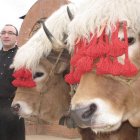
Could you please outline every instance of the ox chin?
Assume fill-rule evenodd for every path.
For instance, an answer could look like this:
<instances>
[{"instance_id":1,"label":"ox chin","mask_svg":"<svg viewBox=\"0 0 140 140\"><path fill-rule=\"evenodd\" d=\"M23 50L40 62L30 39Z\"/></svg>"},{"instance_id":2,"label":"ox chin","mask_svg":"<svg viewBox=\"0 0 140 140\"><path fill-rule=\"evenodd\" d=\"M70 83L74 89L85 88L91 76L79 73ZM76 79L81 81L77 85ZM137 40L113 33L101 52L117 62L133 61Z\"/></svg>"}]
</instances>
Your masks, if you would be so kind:
<instances>
[{"instance_id":1,"label":"ox chin","mask_svg":"<svg viewBox=\"0 0 140 140\"><path fill-rule=\"evenodd\" d=\"M26 118L30 117L31 116L33 111L30 109L29 108L26 103L25 103L21 101L17 102L13 102L11 106L11 109L13 113L21 117Z\"/></svg>"},{"instance_id":2,"label":"ox chin","mask_svg":"<svg viewBox=\"0 0 140 140\"><path fill-rule=\"evenodd\" d=\"M94 131L96 133L109 133L113 131L115 131L120 128L121 124L121 122L118 123L114 125L105 125L101 126L103 125L97 126L91 126L92 131Z\"/></svg>"}]
</instances>

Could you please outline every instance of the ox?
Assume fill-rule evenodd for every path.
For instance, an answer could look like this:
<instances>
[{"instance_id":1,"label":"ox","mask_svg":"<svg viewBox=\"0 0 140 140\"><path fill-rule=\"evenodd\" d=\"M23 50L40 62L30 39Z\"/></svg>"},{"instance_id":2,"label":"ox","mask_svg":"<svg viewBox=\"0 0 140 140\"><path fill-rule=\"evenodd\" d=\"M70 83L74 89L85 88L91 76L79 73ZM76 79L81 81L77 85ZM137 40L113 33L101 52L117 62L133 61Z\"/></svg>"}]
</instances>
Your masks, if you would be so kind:
<instances>
[{"instance_id":1,"label":"ox","mask_svg":"<svg viewBox=\"0 0 140 140\"><path fill-rule=\"evenodd\" d=\"M12 104L12 109L14 113L22 117L28 117L32 115L39 116L39 118L48 121L52 121L59 120L62 116L66 116L69 109L70 101L70 96L69 94L70 90L70 86L64 81L64 76L69 67L70 55L66 49L64 51L63 48L66 46L61 42L65 42L66 37L67 25L69 24L70 20L68 16L67 10L67 5L62 7L49 18L48 18L46 22L43 26L46 24L52 32L54 32L55 37L56 37L62 41L55 40L51 35L51 39L58 45L52 45L45 35L50 35L49 31L45 34L42 28L24 45L19 49L15 57L13 65L10 67L15 67L15 70L20 69L24 65L27 69L31 69L32 73L32 77L35 83L36 83L36 87L28 88L20 85L17 89L15 97ZM69 6L73 12L76 10L76 6L73 4L69 4ZM12 66L15 64L19 63L18 67ZM26 55L23 60L22 55ZM57 20L57 27L55 22L53 22ZM59 45L60 47L63 45L62 49L58 47ZM18 62L20 59L24 61ZM70 18L73 18L69 14ZM61 55L58 54L61 53ZM53 51L52 49L53 46ZM58 61L57 59L58 56Z\"/></svg>"},{"instance_id":2,"label":"ox","mask_svg":"<svg viewBox=\"0 0 140 140\"><path fill-rule=\"evenodd\" d=\"M140 118L139 114L140 98L139 94L140 88L139 84L140 80L139 74L140 64L140 40L139 36L140 30L140 9L140 4L138 0L130 1L132 0L125 0L121 1L117 0L113 1L114 0L92 0L83 1L83 4L78 11L75 17L69 26L69 34L68 41L72 47L73 46L77 37L82 37L79 44L83 44L77 49L79 49L71 61L75 67L75 71L73 71L75 78L72 82L78 81L79 85L73 98L71 102L71 114L74 119L79 126L83 128L90 128L96 133L100 132L104 133L114 131L118 129L122 124L124 122L128 120L133 127L140 127ZM84 69L80 80L75 79L81 71L77 68L81 66L85 65L91 70ZM125 43L128 45L125 49L128 50L121 54L120 51L120 46L121 42L123 47ZM112 45L107 51L105 49L101 57L102 50L99 48L106 44L104 47ZM111 53L112 46L114 47L116 46L116 50L112 53ZM131 76L132 68L136 70ZM102 70L101 63L105 64ZM96 55L91 55L91 51ZM92 67L93 61L95 68ZM80 62L80 58L82 61L83 65ZM86 43L82 41L86 39ZM85 58L89 60L89 61L85 61ZM123 73L127 71L127 75ZM115 41L120 42L115 44ZM93 49L98 49L97 52ZM118 70L118 67L123 68ZM117 69L119 74L116 74ZM88 63L91 60L92 63ZM128 138L132 140L134 138ZM123 71L120 73L121 70L125 70ZM82 50L82 45L84 46ZM88 51L90 47L90 51ZM128 65L130 66L128 69ZM122 66L126 66L125 68ZM125 69L127 66L127 70ZM91 47L93 45L92 49Z\"/></svg>"},{"instance_id":3,"label":"ox","mask_svg":"<svg viewBox=\"0 0 140 140\"><path fill-rule=\"evenodd\" d=\"M45 120L46 121L52 121L59 120L62 116L66 116L69 109L70 99L70 94L69 96L70 89L69 85L66 83L63 77L63 73L65 72L67 68L69 63L65 61L62 61L62 55L59 61L59 62L55 68L51 75L49 75L51 72L54 66L55 57L51 58L53 57L48 56L47 58L41 58L39 64L35 70L33 74L33 78L36 83L37 86L32 88L20 87L17 88L16 95L17 95L14 99L12 106L12 109L14 113L25 118L30 116L32 115L37 116L41 119ZM68 54L67 57L69 56ZM45 80L48 79L47 81Z\"/></svg>"},{"instance_id":4,"label":"ox","mask_svg":"<svg viewBox=\"0 0 140 140\"><path fill-rule=\"evenodd\" d=\"M16 55L12 66L17 70L23 67L25 67L32 70L32 76L37 86L33 88L18 87L17 92L16 90L16 95L12 104L12 110L17 114L23 117L29 117L30 115L34 115L46 121L52 121L60 119L64 115L66 115L68 110L68 106L70 103L69 89L69 85L64 81L63 76L63 72L67 69L68 63L67 61L69 57L65 55L65 61L62 56L62 58L60 58L60 62L55 68L51 76L47 82L44 89L42 91L42 85L46 80L53 67L54 59L56 62L56 53L50 54L52 47L55 46L55 49L60 50L63 48L61 42L54 42L53 43L51 39L52 44L47 40L42 29L40 29L38 33L32 38L23 46L19 49ZM55 13L47 20L46 24L55 37L60 40L64 42L64 36L67 31L67 25L69 24L69 20L65 13L66 13L66 6ZM119 131L114 134L108 135L101 136L97 136L92 132L90 128L84 129L79 128L79 132L80 132L83 140L87 140L87 133L89 137L91 139L97 140L98 138L103 139L114 140L114 135L120 140L128 137L127 133L134 138L137 131L133 127L126 123ZM55 25L54 22L61 14L61 18L58 22L58 26ZM73 12L75 8L69 5ZM45 55L47 59L41 57ZM41 94L42 98L38 95ZM125 129L125 134L124 132Z\"/></svg>"}]
</instances>

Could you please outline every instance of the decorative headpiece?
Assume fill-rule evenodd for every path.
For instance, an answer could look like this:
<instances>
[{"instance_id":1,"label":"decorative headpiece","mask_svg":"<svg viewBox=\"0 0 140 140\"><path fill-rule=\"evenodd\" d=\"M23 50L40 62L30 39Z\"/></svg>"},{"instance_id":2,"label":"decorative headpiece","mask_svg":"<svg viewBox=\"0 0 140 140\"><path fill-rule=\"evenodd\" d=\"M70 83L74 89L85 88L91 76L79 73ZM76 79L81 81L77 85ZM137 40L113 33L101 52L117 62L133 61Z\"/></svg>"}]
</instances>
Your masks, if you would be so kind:
<instances>
[{"instance_id":1,"label":"decorative headpiece","mask_svg":"<svg viewBox=\"0 0 140 140\"><path fill-rule=\"evenodd\" d=\"M13 82L12 80L12 84L16 87L22 86L25 87L32 88L30 87L35 87L36 85L37 84L33 81L32 74L29 70L26 70L23 68L18 70L14 73L13 74L12 76L16 78Z\"/></svg>"},{"instance_id":2,"label":"decorative headpiece","mask_svg":"<svg viewBox=\"0 0 140 140\"><path fill-rule=\"evenodd\" d=\"M100 61L96 64L97 72L98 75L107 74L111 74L114 76L121 75L129 77L136 75L138 71L138 69L135 65L130 62L128 55L128 47L127 26L127 22L123 20L124 43L123 41L120 41L119 37L118 39L119 25L119 21L117 21L116 28L117 29L113 32L112 33L111 41L109 44L109 37L106 33L106 29L105 27L99 38L96 32L93 38L93 36L91 33L90 37L90 41L88 44L88 40L84 38L81 39L79 43L75 45L75 49L74 54L71 60L72 69L70 73L71 74L66 75L65 78L66 82L68 82L70 84L75 84L76 82L79 83L82 75L83 74L90 71L94 68L95 68L94 63L93 63L95 59L100 58ZM125 54L125 61L124 65L118 62L117 57L122 55Z\"/></svg>"}]
</instances>

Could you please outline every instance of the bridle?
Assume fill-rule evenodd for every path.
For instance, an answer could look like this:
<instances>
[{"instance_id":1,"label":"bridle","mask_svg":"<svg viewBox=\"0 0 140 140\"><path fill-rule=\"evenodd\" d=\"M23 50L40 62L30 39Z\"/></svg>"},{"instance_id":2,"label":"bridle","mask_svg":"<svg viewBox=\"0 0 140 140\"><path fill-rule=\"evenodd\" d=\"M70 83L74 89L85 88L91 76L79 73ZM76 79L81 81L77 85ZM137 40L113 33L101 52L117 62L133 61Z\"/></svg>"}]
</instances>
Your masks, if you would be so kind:
<instances>
[{"instance_id":1,"label":"bridle","mask_svg":"<svg viewBox=\"0 0 140 140\"><path fill-rule=\"evenodd\" d=\"M58 64L60 58L64 50L64 48L59 54L53 67L46 80L44 83L44 85L42 86L39 96L40 94L40 98L39 109L39 115L40 113L42 102L42 95L43 95L42 91L44 90L45 86L49 80L53 73L55 69L57 64ZM51 86L46 89L46 93L52 88L56 86L59 81L60 78L58 78L58 80L54 82ZM39 117L39 116L38 115L38 117Z\"/></svg>"}]
</instances>

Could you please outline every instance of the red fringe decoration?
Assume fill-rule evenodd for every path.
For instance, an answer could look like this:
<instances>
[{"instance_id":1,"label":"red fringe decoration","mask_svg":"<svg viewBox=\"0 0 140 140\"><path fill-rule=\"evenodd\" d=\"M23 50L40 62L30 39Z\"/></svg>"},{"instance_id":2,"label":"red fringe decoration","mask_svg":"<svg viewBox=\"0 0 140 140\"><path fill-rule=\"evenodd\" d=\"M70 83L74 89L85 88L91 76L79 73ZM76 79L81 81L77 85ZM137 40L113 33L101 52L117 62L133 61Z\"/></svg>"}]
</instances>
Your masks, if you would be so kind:
<instances>
[{"instance_id":1,"label":"red fringe decoration","mask_svg":"<svg viewBox=\"0 0 140 140\"><path fill-rule=\"evenodd\" d=\"M114 76L121 75L122 73L122 64L117 61L117 57L114 57L114 58L111 70L111 74Z\"/></svg>"},{"instance_id":2,"label":"red fringe decoration","mask_svg":"<svg viewBox=\"0 0 140 140\"><path fill-rule=\"evenodd\" d=\"M125 60L125 65L123 65L122 74L123 76L130 77L136 75L138 73L138 69L134 64L130 63L130 60Z\"/></svg>"},{"instance_id":3,"label":"red fringe decoration","mask_svg":"<svg viewBox=\"0 0 140 140\"><path fill-rule=\"evenodd\" d=\"M109 57L110 56L105 57L107 58L101 57L100 62L99 62L96 64L97 68L97 75L108 74L110 74L110 71L112 67L112 63Z\"/></svg>"},{"instance_id":4,"label":"red fringe decoration","mask_svg":"<svg viewBox=\"0 0 140 140\"><path fill-rule=\"evenodd\" d=\"M107 74L111 74L114 76L121 75L129 77L137 74L139 72L138 71L137 67L133 64L131 64L129 59L128 56L128 44L127 31L126 24L125 20L123 23L124 33L124 42L122 41L118 38L119 26L119 21L117 21L116 29L115 32L112 33L112 37L111 44L109 44L109 36L105 34L105 28L104 30L99 38L97 38L97 34L96 33L94 37L92 36L94 35L90 34L90 38L92 38L89 44L86 42L88 42L87 39L81 39L80 41L75 47L74 55L70 62L73 68L69 75L66 75L65 78L66 82L67 82L70 84L75 84L77 81L79 84L82 74L92 70L94 68L93 61L99 57L100 57L100 62L99 62L96 64L97 68L97 73L98 75ZM117 57L122 55L125 54L125 63L123 66L122 64L118 62ZM111 61L111 57L113 58L113 62ZM104 38L105 36L105 40Z\"/></svg>"},{"instance_id":5,"label":"red fringe decoration","mask_svg":"<svg viewBox=\"0 0 140 140\"><path fill-rule=\"evenodd\" d=\"M12 76L16 78L20 76L20 77L24 77L25 71L25 69L23 68L18 70L14 73L13 74Z\"/></svg>"},{"instance_id":6,"label":"red fringe decoration","mask_svg":"<svg viewBox=\"0 0 140 140\"><path fill-rule=\"evenodd\" d=\"M32 73L28 70L25 70L25 68L23 68L18 70L14 73L13 74L12 76L16 78L13 82L12 80L12 84L16 87L22 86L25 87L32 88L30 87L35 87L36 85L37 84L33 81L32 77Z\"/></svg>"},{"instance_id":7,"label":"red fringe decoration","mask_svg":"<svg viewBox=\"0 0 140 140\"><path fill-rule=\"evenodd\" d=\"M19 87L21 83L20 77L17 77L17 79L13 80L12 83L15 87Z\"/></svg>"},{"instance_id":8,"label":"red fringe decoration","mask_svg":"<svg viewBox=\"0 0 140 140\"><path fill-rule=\"evenodd\" d=\"M122 75L128 77L130 77L136 75L138 73L138 69L134 64L130 63L130 61L128 57L128 45L127 30L127 24L124 20L123 25L124 23L124 34L125 42L127 43L127 47L125 51L125 64L123 66Z\"/></svg>"},{"instance_id":9,"label":"red fringe decoration","mask_svg":"<svg viewBox=\"0 0 140 140\"><path fill-rule=\"evenodd\" d=\"M112 43L110 45L111 49L110 47L109 55L115 57L117 57L123 55L125 52L126 47L127 49L127 43L125 42L120 41L120 38L118 38L119 26L119 21L117 21L117 24L115 32L112 33Z\"/></svg>"},{"instance_id":10,"label":"red fringe decoration","mask_svg":"<svg viewBox=\"0 0 140 140\"><path fill-rule=\"evenodd\" d=\"M65 77L65 81L70 84L75 84L76 82L76 81L73 74L74 72L74 66L72 66L72 69L69 75L68 73Z\"/></svg>"}]
</instances>

